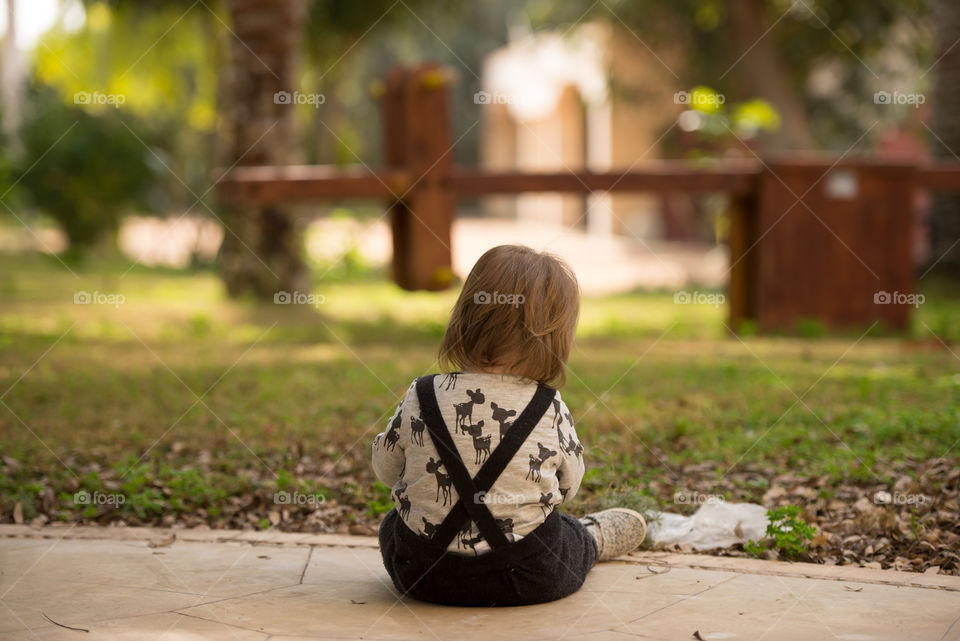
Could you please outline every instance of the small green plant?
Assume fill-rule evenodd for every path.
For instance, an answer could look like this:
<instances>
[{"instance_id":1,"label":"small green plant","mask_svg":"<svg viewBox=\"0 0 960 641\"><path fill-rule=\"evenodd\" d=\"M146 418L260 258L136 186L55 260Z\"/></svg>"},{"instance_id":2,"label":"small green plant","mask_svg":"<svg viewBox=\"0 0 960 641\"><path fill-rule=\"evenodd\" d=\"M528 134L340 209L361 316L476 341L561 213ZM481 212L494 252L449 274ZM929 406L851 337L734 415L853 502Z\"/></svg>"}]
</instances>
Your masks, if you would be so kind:
<instances>
[{"instance_id":1,"label":"small green plant","mask_svg":"<svg viewBox=\"0 0 960 641\"><path fill-rule=\"evenodd\" d=\"M920 542L920 534L923 529L923 525L922 521L918 516L914 507L911 511L911 517L910 521L909 526L914 537L916 542Z\"/></svg>"},{"instance_id":2,"label":"small green plant","mask_svg":"<svg viewBox=\"0 0 960 641\"><path fill-rule=\"evenodd\" d=\"M749 555L753 557L758 558L762 557L764 552L766 548L760 543L755 542L752 540L748 540L744 545L744 551Z\"/></svg>"},{"instance_id":3,"label":"small green plant","mask_svg":"<svg viewBox=\"0 0 960 641\"><path fill-rule=\"evenodd\" d=\"M808 552L808 543L816 534L816 528L808 524L800 517L801 508L792 504L771 509L767 511L768 523L766 531L767 541L772 542L773 549L777 550L780 555L789 559L799 559ZM749 539L744 545L744 551L748 554L755 557L761 557L767 548L764 541L758 542Z\"/></svg>"}]
</instances>

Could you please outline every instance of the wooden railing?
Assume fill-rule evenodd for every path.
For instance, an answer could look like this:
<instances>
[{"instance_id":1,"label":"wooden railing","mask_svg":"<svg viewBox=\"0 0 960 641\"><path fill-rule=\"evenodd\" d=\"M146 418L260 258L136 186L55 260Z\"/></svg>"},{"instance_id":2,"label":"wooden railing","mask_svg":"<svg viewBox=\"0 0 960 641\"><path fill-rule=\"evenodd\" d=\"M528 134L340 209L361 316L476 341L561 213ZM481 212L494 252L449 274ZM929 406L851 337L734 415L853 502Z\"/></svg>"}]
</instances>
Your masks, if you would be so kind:
<instances>
[{"instance_id":1,"label":"wooden railing","mask_svg":"<svg viewBox=\"0 0 960 641\"><path fill-rule=\"evenodd\" d=\"M615 192L722 192L731 197L731 282L729 291L731 323L751 319L767 330L787 326L806 316L837 325L858 325L878 319L895 328L907 325L910 306L875 304L872 295L884 291L908 293L913 289L912 231L913 195L918 188L960 193L960 163L917 165L869 160L838 159L824 156L705 163L659 160L629 171L533 173L466 168L453 166L446 76L434 65L425 65L417 69L396 69L388 76L382 102L387 166L376 170L322 166L238 167L221 176L218 186L220 199L262 204L358 198L388 201L393 235L393 279L406 289L443 289L452 282L450 236L457 200L466 197L534 192L598 193ZM843 173L847 190L854 182L855 194L830 192L833 179Z\"/></svg>"}]
</instances>

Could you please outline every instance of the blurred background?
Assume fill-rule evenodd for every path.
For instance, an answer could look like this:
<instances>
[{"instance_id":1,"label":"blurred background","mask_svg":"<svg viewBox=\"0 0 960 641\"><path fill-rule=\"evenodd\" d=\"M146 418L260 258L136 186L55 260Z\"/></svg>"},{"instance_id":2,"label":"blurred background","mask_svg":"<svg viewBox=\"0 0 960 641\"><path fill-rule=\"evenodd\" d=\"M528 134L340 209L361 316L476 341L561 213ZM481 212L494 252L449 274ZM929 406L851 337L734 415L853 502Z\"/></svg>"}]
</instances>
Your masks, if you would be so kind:
<instances>
[{"instance_id":1,"label":"blurred background","mask_svg":"<svg viewBox=\"0 0 960 641\"><path fill-rule=\"evenodd\" d=\"M455 166L494 172L656 171L664 160L704 169L749 166L761 171L776 159L860 160L900 167L898 175L960 158L960 5L950 0L681 0L540 0L452 3L427 0L108 0L6 0L1 18L2 143L0 158L0 523L111 523L368 532L391 505L390 489L374 484L367 462L368 446L413 377L435 368L435 350L462 279L483 250L515 241L556 252L573 264L586 295L566 395L591 459L580 508L618 499L693 510L697 495L797 506L825 533L810 559L957 571L957 443L960 438L960 204L946 191L910 190L895 213L905 226L881 229L869 216L853 219L840 238L898 238L908 253L868 259L870 272L892 265L908 275L909 319L901 328L875 321L838 327L811 312L769 333L753 322L732 323L730 311L732 196L708 191L501 194L458 199L450 230L451 269L440 292L407 291L392 283L391 205L382 198L329 199L250 209L230 202L221 170L252 165L316 165L370 171L387 165L384 98L390 70L433 62L449 103L449 158ZM798 239L771 250L814 262L844 249ZM877 507L874 495L897 490L930 497L929 503ZM286 490L324 497L320 505L277 505L272 496ZM122 503L77 503L80 492L122 494ZM827 182L840 198L850 189L843 175ZM842 542L853 531L872 533L861 545ZM836 299L827 277L818 296Z\"/></svg>"}]
</instances>

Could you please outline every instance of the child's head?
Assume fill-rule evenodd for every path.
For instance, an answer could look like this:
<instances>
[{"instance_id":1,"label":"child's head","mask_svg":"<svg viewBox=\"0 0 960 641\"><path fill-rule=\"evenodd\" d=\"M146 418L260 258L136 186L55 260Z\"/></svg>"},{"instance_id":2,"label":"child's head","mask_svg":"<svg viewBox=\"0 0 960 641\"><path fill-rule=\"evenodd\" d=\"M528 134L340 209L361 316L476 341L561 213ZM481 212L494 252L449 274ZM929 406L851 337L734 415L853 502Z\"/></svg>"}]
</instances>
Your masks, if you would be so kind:
<instances>
[{"instance_id":1,"label":"child's head","mask_svg":"<svg viewBox=\"0 0 960 641\"><path fill-rule=\"evenodd\" d=\"M440 363L446 370L492 370L505 372L528 379L560 386L565 382L565 365L570 352L579 311L579 285L571 268L561 258L520 245L502 245L489 250L481 256L466 279L440 347Z\"/></svg>"}]
</instances>

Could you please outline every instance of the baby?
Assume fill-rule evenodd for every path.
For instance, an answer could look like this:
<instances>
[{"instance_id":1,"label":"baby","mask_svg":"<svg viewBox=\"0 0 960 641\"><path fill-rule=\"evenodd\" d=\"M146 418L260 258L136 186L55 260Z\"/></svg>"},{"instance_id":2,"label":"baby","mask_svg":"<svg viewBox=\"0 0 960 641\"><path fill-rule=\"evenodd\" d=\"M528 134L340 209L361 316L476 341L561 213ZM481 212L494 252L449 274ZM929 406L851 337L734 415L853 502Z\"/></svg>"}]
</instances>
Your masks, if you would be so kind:
<instances>
[{"instance_id":1,"label":"baby","mask_svg":"<svg viewBox=\"0 0 960 641\"><path fill-rule=\"evenodd\" d=\"M562 387L579 311L579 285L570 267L559 258L521 246L504 245L485 252L465 281L440 347L440 363L446 374L421 377L412 383L386 430L373 440L373 467L379 479L391 488L396 506L385 518L378 532L385 566L399 592L433 603L480 606L533 604L561 598L579 590L593 564L628 553L642 542L647 528L641 514L618 507L577 520L555 509L575 496L584 473L583 450L570 413L555 387Z\"/></svg>"}]
</instances>

